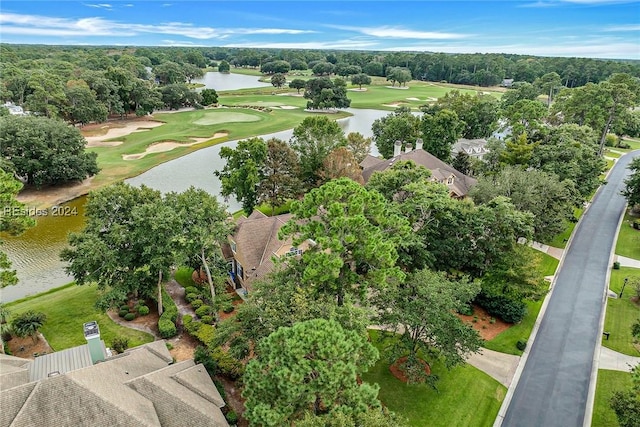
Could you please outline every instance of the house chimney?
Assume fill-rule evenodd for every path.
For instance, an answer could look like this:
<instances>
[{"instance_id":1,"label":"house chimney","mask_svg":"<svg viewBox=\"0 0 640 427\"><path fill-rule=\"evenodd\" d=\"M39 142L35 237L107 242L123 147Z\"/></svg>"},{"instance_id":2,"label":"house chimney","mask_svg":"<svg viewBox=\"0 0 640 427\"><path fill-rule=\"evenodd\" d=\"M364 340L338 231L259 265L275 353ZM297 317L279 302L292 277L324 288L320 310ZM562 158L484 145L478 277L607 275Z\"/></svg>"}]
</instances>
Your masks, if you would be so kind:
<instances>
[{"instance_id":1,"label":"house chimney","mask_svg":"<svg viewBox=\"0 0 640 427\"><path fill-rule=\"evenodd\" d=\"M100 337L100 333L98 325L96 321L92 321L90 322L84 323L83 327L84 331L84 335L87 341L88 346L91 359L93 364L100 362L105 360L106 355L106 351L103 343Z\"/></svg>"},{"instance_id":2,"label":"house chimney","mask_svg":"<svg viewBox=\"0 0 640 427\"><path fill-rule=\"evenodd\" d=\"M393 157L399 156L401 154L402 150L402 143L400 140L396 140L394 146L394 150Z\"/></svg>"},{"instance_id":3,"label":"house chimney","mask_svg":"<svg viewBox=\"0 0 640 427\"><path fill-rule=\"evenodd\" d=\"M421 138L417 138L415 145L416 144L415 148L416 150L420 150L423 149L423 140Z\"/></svg>"},{"instance_id":4,"label":"house chimney","mask_svg":"<svg viewBox=\"0 0 640 427\"><path fill-rule=\"evenodd\" d=\"M408 152L412 151L412 145L411 143L407 143L405 144L405 148L404 152L406 153L410 153Z\"/></svg>"}]
</instances>

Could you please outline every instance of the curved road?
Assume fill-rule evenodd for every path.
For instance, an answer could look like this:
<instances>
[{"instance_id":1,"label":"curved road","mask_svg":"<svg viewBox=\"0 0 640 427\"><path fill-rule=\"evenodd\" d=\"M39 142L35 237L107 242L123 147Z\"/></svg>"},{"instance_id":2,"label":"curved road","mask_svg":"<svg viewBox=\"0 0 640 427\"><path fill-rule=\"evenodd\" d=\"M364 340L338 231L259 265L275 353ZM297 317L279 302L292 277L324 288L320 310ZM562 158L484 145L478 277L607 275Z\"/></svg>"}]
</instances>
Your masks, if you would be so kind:
<instances>
[{"instance_id":1,"label":"curved road","mask_svg":"<svg viewBox=\"0 0 640 427\"><path fill-rule=\"evenodd\" d=\"M536 337L502 422L502 426L535 427L582 427L584 423L596 345L600 339L600 322L606 291L610 259L620 217L625 208L625 199L619 194L624 185L623 180L629 172L626 168L634 156L640 155L640 151L635 151L620 158L610 173L607 184L600 189L578 225L566 253Z\"/></svg>"}]
</instances>

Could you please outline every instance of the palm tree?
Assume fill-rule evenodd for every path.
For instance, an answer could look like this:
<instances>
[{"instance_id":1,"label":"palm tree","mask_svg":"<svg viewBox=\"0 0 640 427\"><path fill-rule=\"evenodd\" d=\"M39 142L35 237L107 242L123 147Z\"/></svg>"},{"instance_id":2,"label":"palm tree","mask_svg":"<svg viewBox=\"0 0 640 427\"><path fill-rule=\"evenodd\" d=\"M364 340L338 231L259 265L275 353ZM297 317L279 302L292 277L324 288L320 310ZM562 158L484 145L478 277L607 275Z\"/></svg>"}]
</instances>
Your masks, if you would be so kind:
<instances>
[{"instance_id":1,"label":"palm tree","mask_svg":"<svg viewBox=\"0 0 640 427\"><path fill-rule=\"evenodd\" d=\"M43 325L46 320L46 314L39 312L35 312L30 310L19 315L12 321L12 327L15 335L22 337L31 336L35 344L37 338L37 334L39 330Z\"/></svg>"}]
</instances>

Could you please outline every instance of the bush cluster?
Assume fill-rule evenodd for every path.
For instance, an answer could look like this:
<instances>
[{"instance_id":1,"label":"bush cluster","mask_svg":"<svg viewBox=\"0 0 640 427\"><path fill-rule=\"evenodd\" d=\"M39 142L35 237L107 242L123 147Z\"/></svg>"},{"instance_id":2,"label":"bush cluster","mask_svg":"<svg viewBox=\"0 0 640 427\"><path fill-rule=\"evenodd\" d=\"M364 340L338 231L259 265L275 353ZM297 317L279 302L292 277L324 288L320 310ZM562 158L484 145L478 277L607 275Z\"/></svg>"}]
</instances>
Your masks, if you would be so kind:
<instances>
[{"instance_id":1,"label":"bush cluster","mask_svg":"<svg viewBox=\"0 0 640 427\"><path fill-rule=\"evenodd\" d=\"M520 351L524 351L526 348L527 344L526 340L518 340L516 344L516 346Z\"/></svg>"},{"instance_id":2,"label":"bush cluster","mask_svg":"<svg viewBox=\"0 0 640 427\"><path fill-rule=\"evenodd\" d=\"M165 317L163 313L158 322L158 326L159 332L162 338L166 339L167 338L171 338L177 334L177 329L174 323L167 317Z\"/></svg>"},{"instance_id":3,"label":"bush cluster","mask_svg":"<svg viewBox=\"0 0 640 427\"><path fill-rule=\"evenodd\" d=\"M193 308L197 310L197 309L201 307L204 303L202 299L196 299L192 301L191 300L191 304Z\"/></svg>"},{"instance_id":4,"label":"bush cluster","mask_svg":"<svg viewBox=\"0 0 640 427\"><path fill-rule=\"evenodd\" d=\"M140 305L138 308L138 313L142 316L148 315L150 311L149 307L148 307L144 305Z\"/></svg>"},{"instance_id":5,"label":"bush cluster","mask_svg":"<svg viewBox=\"0 0 640 427\"><path fill-rule=\"evenodd\" d=\"M112 344L111 348L114 350L118 353L123 353L129 346L129 342L128 338L122 337L115 337L112 342Z\"/></svg>"},{"instance_id":6,"label":"bush cluster","mask_svg":"<svg viewBox=\"0 0 640 427\"><path fill-rule=\"evenodd\" d=\"M125 320L130 321L134 320L136 316L135 313L127 313L124 317Z\"/></svg>"},{"instance_id":7,"label":"bush cluster","mask_svg":"<svg viewBox=\"0 0 640 427\"><path fill-rule=\"evenodd\" d=\"M199 317L201 318L204 316L211 315L211 314L213 310L211 306L207 305L201 305L200 307L195 310L195 314Z\"/></svg>"},{"instance_id":8,"label":"bush cluster","mask_svg":"<svg viewBox=\"0 0 640 427\"><path fill-rule=\"evenodd\" d=\"M503 295L492 295L481 293L476 298L475 303L482 307L492 316L501 317L506 323L517 323L521 321L526 314L526 304L522 301L507 297Z\"/></svg>"}]
</instances>

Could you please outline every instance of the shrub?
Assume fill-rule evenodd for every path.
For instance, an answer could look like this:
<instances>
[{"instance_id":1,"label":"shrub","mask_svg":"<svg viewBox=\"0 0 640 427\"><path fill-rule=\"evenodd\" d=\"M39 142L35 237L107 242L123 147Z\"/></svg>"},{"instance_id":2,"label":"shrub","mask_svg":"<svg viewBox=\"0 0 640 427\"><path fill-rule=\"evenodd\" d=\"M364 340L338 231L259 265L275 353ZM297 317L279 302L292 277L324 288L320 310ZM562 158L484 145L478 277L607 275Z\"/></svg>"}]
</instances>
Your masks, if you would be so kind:
<instances>
[{"instance_id":1,"label":"shrub","mask_svg":"<svg viewBox=\"0 0 640 427\"><path fill-rule=\"evenodd\" d=\"M178 313L178 309L174 301L171 297L166 291L163 286L162 290L162 294L163 310L164 310L163 314L169 317L171 321L175 324L177 320Z\"/></svg>"},{"instance_id":2,"label":"shrub","mask_svg":"<svg viewBox=\"0 0 640 427\"><path fill-rule=\"evenodd\" d=\"M128 338L124 337L115 337L112 342L112 344L111 348L117 352L118 353L123 353L129 346L129 342Z\"/></svg>"},{"instance_id":3,"label":"shrub","mask_svg":"<svg viewBox=\"0 0 640 427\"><path fill-rule=\"evenodd\" d=\"M172 350L174 347L171 343L167 342L165 344L167 349L170 350Z\"/></svg>"},{"instance_id":4,"label":"shrub","mask_svg":"<svg viewBox=\"0 0 640 427\"><path fill-rule=\"evenodd\" d=\"M200 322L191 322L194 323L198 323L199 325L194 335L196 339L198 339L202 344L209 345L213 341L215 334L215 330L214 326Z\"/></svg>"},{"instance_id":5,"label":"shrub","mask_svg":"<svg viewBox=\"0 0 640 427\"><path fill-rule=\"evenodd\" d=\"M199 291L196 287L192 286L189 286L185 288L185 293L186 295L191 294L198 294L199 292Z\"/></svg>"},{"instance_id":6,"label":"shrub","mask_svg":"<svg viewBox=\"0 0 640 427\"><path fill-rule=\"evenodd\" d=\"M460 314L469 316L473 315L473 308L471 305L467 304L464 305L464 306L460 308L459 312Z\"/></svg>"},{"instance_id":7,"label":"shrub","mask_svg":"<svg viewBox=\"0 0 640 427\"><path fill-rule=\"evenodd\" d=\"M130 321L134 320L136 316L135 313L127 313L124 317L125 320Z\"/></svg>"},{"instance_id":8,"label":"shrub","mask_svg":"<svg viewBox=\"0 0 640 427\"><path fill-rule=\"evenodd\" d=\"M239 361L235 359L229 354L220 347L218 347L211 351L211 355L216 362L218 367L218 370L221 374L226 376L233 380L237 379L243 374L244 370L244 366Z\"/></svg>"},{"instance_id":9,"label":"shrub","mask_svg":"<svg viewBox=\"0 0 640 427\"><path fill-rule=\"evenodd\" d=\"M194 352L194 363L200 363L204 366L208 373L211 377L215 376L218 372L218 367L216 362L211 355L209 351L206 347L202 346L198 346Z\"/></svg>"},{"instance_id":10,"label":"shrub","mask_svg":"<svg viewBox=\"0 0 640 427\"><path fill-rule=\"evenodd\" d=\"M496 320L494 317L491 317L489 321L490 323L491 324L495 324Z\"/></svg>"},{"instance_id":11,"label":"shrub","mask_svg":"<svg viewBox=\"0 0 640 427\"><path fill-rule=\"evenodd\" d=\"M150 311L149 307L145 306L146 305L142 305L138 307L138 313L142 316L148 315Z\"/></svg>"},{"instance_id":12,"label":"shrub","mask_svg":"<svg viewBox=\"0 0 640 427\"><path fill-rule=\"evenodd\" d=\"M201 307L204 303L201 299L196 299L192 301L191 300L191 304L193 308L197 310L197 309Z\"/></svg>"},{"instance_id":13,"label":"shrub","mask_svg":"<svg viewBox=\"0 0 640 427\"><path fill-rule=\"evenodd\" d=\"M523 301L517 300L501 295L490 295L483 292L477 296L475 302L482 307L492 316L501 317L506 323L517 323L521 321L526 314L526 305Z\"/></svg>"},{"instance_id":14,"label":"shrub","mask_svg":"<svg viewBox=\"0 0 640 427\"><path fill-rule=\"evenodd\" d=\"M203 305L201 306L195 310L196 315L201 318L204 316L209 315L212 313L212 307L208 305Z\"/></svg>"},{"instance_id":15,"label":"shrub","mask_svg":"<svg viewBox=\"0 0 640 427\"><path fill-rule=\"evenodd\" d=\"M516 344L517 349L521 351L524 351L526 348L527 344L526 340L518 340Z\"/></svg>"},{"instance_id":16,"label":"shrub","mask_svg":"<svg viewBox=\"0 0 640 427\"><path fill-rule=\"evenodd\" d=\"M160 318L158 322L158 326L161 337L165 339L173 337L177 334L177 329L175 325L168 316L166 318L164 314Z\"/></svg>"},{"instance_id":17,"label":"shrub","mask_svg":"<svg viewBox=\"0 0 640 427\"><path fill-rule=\"evenodd\" d=\"M213 381L213 382L221 396L224 402L226 403L227 401L226 391L225 391L223 383L219 381L220 380L214 378Z\"/></svg>"},{"instance_id":18,"label":"shrub","mask_svg":"<svg viewBox=\"0 0 640 427\"><path fill-rule=\"evenodd\" d=\"M206 324L212 324L214 319L213 320L213 316L209 315L205 315L201 317L201 321Z\"/></svg>"},{"instance_id":19,"label":"shrub","mask_svg":"<svg viewBox=\"0 0 640 427\"><path fill-rule=\"evenodd\" d=\"M120 310L118 314L120 316L118 317L124 318L128 313L129 315L129 311L128 309L126 310Z\"/></svg>"},{"instance_id":20,"label":"shrub","mask_svg":"<svg viewBox=\"0 0 640 427\"><path fill-rule=\"evenodd\" d=\"M640 219L637 219L633 221L632 226L634 229L639 230L640 230Z\"/></svg>"},{"instance_id":21,"label":"shrub","mask_svg":"<svg viewBox=\"0 0 640 427\"><path fill-rule=\"evenodd\" d=\"M129 305L125 305L127 304L120 306L120 311L124 311L129 312L130 308Z\"/></svg>"},{"instance_id":22,"label":"shrub","mask_svg":"<svg viewBox=\"0 0 640 427\"><path fill-rule=\"evenodd\" d=\"M224 314L225 313L230 313L234 311L235 309L235 307L231 303L223 307Z\"/></svg>"},{"instance_id":23,"label":"shrub","mask_svg":"<svg viewBox=\"0 0 640 427\"><path fill-rule=\"evenodd\" d=\"M183 326L187 327L187 325L193 321L193 317L190 315L184 315L182 318L182 320Z\"/></svg>"},{"instance_id":24,"label":"shrub","mask_svg":"<svg viewBox=\"0 0 640 427\"><path fill-rule=\"evenodd\" d=\"M199 294L195 293L188 293L187 295L186 293L185 300L190 303L191 303L195 300L199 299L200 298Z\"/></svg>"},{"instance_id":25,"label":"shrub","mask_svg":"<svg viewBox=\"0 0 640 427\"><path fill-rule=\"evenodd\" d=\"M232 410L225 415L225 417L226 419L230 425L232 425L237 424L238 420L238 415Z\"/></svg>"},{"instance_id":26,"label":"shrub","mask_svg":"<svg viewBox=\"0 0 640 427\"><path fill-rule=\"evenodd\" d=\"M619 270L620 268L620 262L617 261L613 263L613 269L615 270Z\"/></svg>"}]
</instances>

